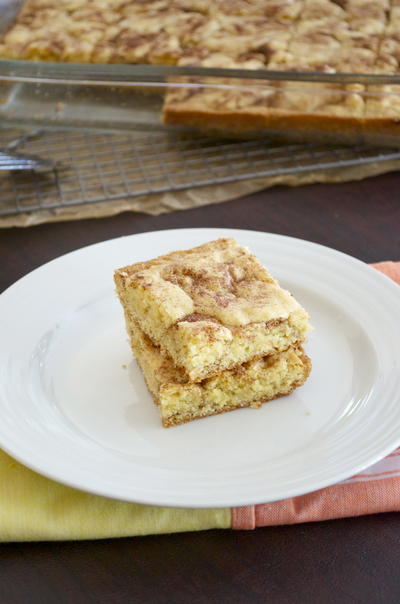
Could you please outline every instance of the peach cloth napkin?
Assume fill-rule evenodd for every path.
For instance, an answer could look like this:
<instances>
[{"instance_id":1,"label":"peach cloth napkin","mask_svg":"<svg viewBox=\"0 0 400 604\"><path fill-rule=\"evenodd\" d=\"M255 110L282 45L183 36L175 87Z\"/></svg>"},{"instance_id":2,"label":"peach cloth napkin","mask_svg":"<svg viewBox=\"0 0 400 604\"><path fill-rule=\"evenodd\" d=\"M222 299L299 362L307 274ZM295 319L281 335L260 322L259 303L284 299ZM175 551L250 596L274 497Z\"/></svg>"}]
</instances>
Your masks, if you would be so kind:
<instances>
[{"instance_id":1,"label":"peach cloth napkin","mask_svg":"<svg viewBox=\"0 0 400 604\"><path fill-rule=\"evenodd\" d=\"M262 526L290 524L339 518L391 511L400 511L400 447L387 457L359 474L332 486L304 495L267 504L251 505L232 509L232 528L239 529L251 529ZM371 265L395 281L400 284L400 262L393 262L387 261Z\"/></svg>"}]
</instances>

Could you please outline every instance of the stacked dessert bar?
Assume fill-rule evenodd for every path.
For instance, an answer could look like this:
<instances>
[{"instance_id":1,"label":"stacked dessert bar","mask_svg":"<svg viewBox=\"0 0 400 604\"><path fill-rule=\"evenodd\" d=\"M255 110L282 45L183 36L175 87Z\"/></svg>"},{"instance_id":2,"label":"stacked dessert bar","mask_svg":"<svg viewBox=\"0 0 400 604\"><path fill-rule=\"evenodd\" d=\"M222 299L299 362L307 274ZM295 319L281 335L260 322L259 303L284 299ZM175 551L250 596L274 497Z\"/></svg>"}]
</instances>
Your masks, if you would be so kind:
<instances>
[{"instance_id":1,"label":"stacked dessert bar","mask_svg":"<svg viewBox=\"0 0 400 604\"><path fill-rule=\"evenodd\" d=\"M302 347L309 327L309 316L291 294L282 288L253 254L233 240L224 238L184 251L177 251L149 261L134 264L115 270L115 279L118 295L123 307L132 350L143 372L148 388L159 408L163 425L167 427L211 415L243 407L260 407L261 403L289 393L304 382L309 375L311 364Z\"/></svg>"}]
</instances>

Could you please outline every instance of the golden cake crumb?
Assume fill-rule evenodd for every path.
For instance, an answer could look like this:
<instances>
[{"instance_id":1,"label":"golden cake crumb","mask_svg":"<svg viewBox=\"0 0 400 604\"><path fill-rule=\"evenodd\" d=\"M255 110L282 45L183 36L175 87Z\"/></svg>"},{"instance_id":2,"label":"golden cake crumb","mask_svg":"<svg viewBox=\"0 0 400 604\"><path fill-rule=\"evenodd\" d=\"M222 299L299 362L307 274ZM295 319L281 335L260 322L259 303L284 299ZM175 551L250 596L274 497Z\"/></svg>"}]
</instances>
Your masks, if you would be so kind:
<instances>
[{"instance_id":1,"label":"golden cake crumb","mask_svg":"<svg viewBox=\"0 0 400 604\"><path fill-rule=\"evenodd\" d=\"M142 371L149 390L158 406L164 428L205 417L245 407L260 408L262 403L289 394L304 383L310 373L311 363L301 347L297 348L292 347L283 352L253 360L229 370L225 370L215 376L196 383L188 381L182 371L174 365L172 361L162 353L139 328L132 325L131 334L131 342L132 350Z\"/></svg>"}]
</instances>

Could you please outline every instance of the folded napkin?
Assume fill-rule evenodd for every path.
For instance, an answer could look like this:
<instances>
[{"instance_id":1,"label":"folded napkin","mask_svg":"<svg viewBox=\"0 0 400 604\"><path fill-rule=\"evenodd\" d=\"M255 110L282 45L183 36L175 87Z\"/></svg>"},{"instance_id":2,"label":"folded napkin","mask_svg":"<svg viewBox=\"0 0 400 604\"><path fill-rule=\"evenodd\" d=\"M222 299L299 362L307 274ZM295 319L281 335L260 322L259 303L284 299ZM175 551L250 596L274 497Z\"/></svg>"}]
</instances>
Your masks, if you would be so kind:
<instances>
[{"instance_id":1,"label":"folded napkin","mask_svg":"<svg viewBox=\"0 0 400 604\"><path fill-rule=\"evenodd\" d=\"M383 460L361 473L333 486L306 495L266 504L254 505L237 508L199 509L166 508L121 502L75 490L48 479L28 469L0 450L0 541L21 541L93 539L200 530L216 528L250 529L261 526L298 523L390 511L400 511L400 447ZM400 262L382 262L372 265L400 284Z\"/></svg>"}]
</instances>

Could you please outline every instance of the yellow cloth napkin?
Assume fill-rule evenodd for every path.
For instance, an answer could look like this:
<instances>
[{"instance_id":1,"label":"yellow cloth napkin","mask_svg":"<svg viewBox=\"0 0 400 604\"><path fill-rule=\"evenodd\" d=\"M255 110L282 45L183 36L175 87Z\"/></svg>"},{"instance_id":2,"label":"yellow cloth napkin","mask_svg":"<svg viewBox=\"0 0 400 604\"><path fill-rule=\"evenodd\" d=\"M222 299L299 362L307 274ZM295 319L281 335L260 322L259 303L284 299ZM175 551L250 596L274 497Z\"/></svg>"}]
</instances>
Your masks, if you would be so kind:
<instances>
[{"instance_id":1,"label":"yellow cloth napkin","mask_svg":"<svg viewBox=\"0 0 400 604\"><path fill-rule=\"evenodd\" d=\"M122 502L82 492L62 485L46 478L28 469L0 450L0 541L27 541L92 539L201 530L212 528L231 528L231 508L213 509L200 509L168 508Z\"/></svg>"}]
</instances>

